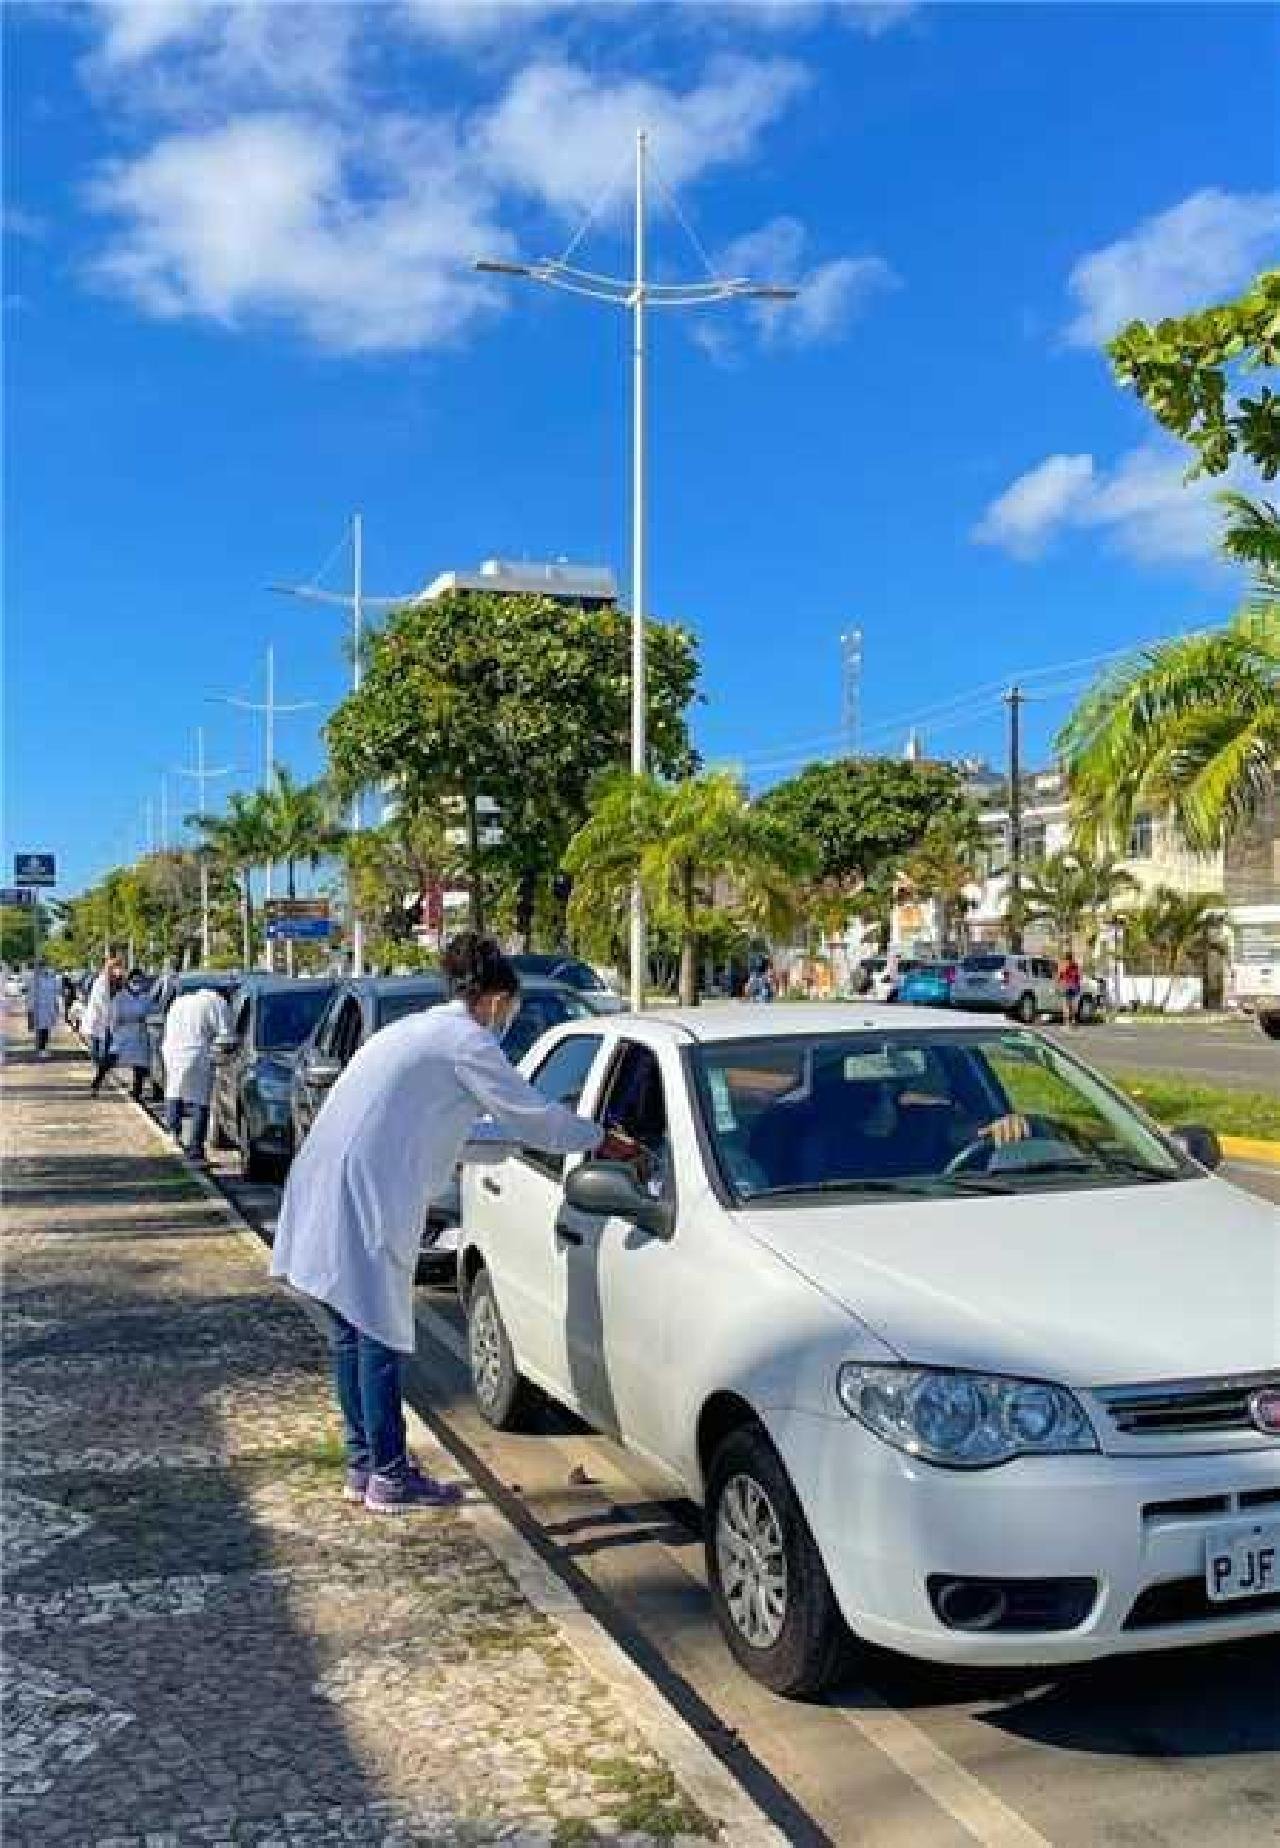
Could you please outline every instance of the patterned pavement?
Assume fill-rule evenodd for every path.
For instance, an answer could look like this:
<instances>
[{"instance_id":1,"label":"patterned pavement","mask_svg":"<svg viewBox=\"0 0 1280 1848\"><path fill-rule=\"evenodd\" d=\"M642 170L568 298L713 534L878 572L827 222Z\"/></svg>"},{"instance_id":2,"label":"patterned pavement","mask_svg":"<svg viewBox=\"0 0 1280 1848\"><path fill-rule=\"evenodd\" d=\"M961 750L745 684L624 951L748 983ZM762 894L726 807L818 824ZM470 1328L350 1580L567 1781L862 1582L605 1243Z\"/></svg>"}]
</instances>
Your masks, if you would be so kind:
<instances>
[{"instance_id":1,"label":"patterned pavement","mask_svg":"<svg viewBox=\"0 0 1280 1848\"><path fill-rule=\"evenodd\" d=\"M470 1522L445 1512L380 1523L339 1500L340 1452L319 1339L210 1200L118 1094L89 1099L85 1060L64 1045L43 1065L18 1047L0 1077L5 1143L3 1586L0 1615L6 1637L0 1775L4 1838L14 1848L77 1843L102 1848L319 1848L323 1844L519 1844L526 1848L705 1841L715 1827L682 1792L668 1767L484 1547Z\"/></svg>"}]
</instances>

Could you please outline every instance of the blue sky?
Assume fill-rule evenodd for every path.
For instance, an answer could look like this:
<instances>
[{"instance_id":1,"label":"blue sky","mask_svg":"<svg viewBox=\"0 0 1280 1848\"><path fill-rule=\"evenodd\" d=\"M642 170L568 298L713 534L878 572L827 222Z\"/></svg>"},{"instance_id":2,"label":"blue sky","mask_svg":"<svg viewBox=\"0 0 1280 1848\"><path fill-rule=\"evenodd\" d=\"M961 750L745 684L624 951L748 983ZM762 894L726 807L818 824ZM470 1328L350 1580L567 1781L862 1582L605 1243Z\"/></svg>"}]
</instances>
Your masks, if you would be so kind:
<instances>
[{"instance_id":1,"label":"blue sky","mask_svg":"<svg viewBox=\"0 0 1280 1848\"><path fill-rule=\"evenodd\" d=\"M1239 583L1213 560L1213 502L1181 482L1182 458L1111 382L1098 342L1130 315L1175 312L1236 290L1278 248L1277 15L1264 6L683 4L511 5L492 0L392 0L369 5L130 0L117 6L16 5L6 13L6 847L58 849L65 892L137 849L164 770L192 761L194 727L248 787L262 758L257 723L208 697L261 694L265 645L276 645L280 697L333 704L346 684L339 614L283 602L264 587L319 571L355 507L365 512L368 588L398 592L492 554L627 565L628 395L624 317L590 304L472 277L475 253L556 254L616 174L578 259L600 270L625 265L626 164L638 119L652 129L657 163L715 262L800 282L800 303L769 318L735 305L660 321L653 352L652 605L698 630L707 698L695 724L707 756L743 763L757 785L838 744L840 629L864 627L864 740L897 751L913 717L936 753L1000 753L997 681L1039 668L1031 747L1042 748L1088 670L1056 668L1227 613ZM320 769L316 711L280 720L278 755L303 774ZM652 234L665 273L697 273L699 258L664 208Z\"/></svg>"}]
</instances>

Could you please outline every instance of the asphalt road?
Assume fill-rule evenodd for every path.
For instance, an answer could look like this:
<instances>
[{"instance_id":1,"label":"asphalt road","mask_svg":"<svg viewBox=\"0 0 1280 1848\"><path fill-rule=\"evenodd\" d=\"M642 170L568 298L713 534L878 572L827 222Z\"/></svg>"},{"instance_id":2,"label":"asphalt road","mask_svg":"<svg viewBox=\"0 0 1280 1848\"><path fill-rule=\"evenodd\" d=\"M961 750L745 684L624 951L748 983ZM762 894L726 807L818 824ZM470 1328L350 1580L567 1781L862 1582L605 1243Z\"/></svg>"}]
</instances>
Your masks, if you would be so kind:
<instances>
[{"instance_id":1,"label":"asphalt road","mask_svg":"<svg viewBox=\"0 0 1280 1848\"><path fill-rule=\"evenodd\" d=\"M1067 1034L1055 1026L1044 1029L1070 1047L1080 1058L1104 1071L1140 1071L1177 1076L1232 1088L1280 1094L1280 1042L1268 1040L1251 1020L1172 1020L1146 1023L1121 1019Z\"/></svg>"},{"instance_id":2,"label":"asphalt road","mask_svg":"<svg viewBox=\"0 0 1280 1848\"><path fill-rule=\"evenodd\" d=\"M1092 1848L1099 1843L1247 1848L1280 1837L1280 1787L1274 1773L1280 1738L1276 1639L1119 1661L1062 1672L958 1673L869 1653L859 1659L846 1682L818 1705L787 1704L767 1694L737 1668L719 1638L706 1588L698 1511L624 1452L553 1407L531 1434L497 1434L480 1419L470 1397L463 1316L452 1290L418 1292L419 1346L406 1383L409 1397L442 1440L733 1770L796 1848L856 1842L862 1848ZM279 1189L240 1182L233 1155L215 1157L215 1177L257 1230L269 1238L279 1203ZM1228 1174L1239 1185L1280 1201L1280 1169L1236 1166Z\"/></svg>"}]
</instances>

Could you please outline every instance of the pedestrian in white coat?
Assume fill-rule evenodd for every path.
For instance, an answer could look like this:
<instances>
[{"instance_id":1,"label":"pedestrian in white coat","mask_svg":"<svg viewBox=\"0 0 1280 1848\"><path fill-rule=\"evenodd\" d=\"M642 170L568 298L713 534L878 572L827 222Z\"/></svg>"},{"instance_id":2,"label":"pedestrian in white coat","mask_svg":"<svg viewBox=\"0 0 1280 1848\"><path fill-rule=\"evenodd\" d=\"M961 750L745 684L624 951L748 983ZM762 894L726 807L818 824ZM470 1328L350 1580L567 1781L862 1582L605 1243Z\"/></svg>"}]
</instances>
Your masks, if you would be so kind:
<instances>
[{"instance_id":1,"label":"pedestrian in white coat","mask_svg":"<svg viewBox=\"0 0 1280 1848\"><path fill-rule=\"evenodd\" d=\"M50 1033L57 1020L59 1008L59 988L57 978L51 969L41 966L32 970L28 1011L29 1023L34 1035L37 1058L44 1059L48 1057L48 1042Z\"/></svg>"},{"instance_id":2,"label":"pedestrian in white coat","mask_svg":"<svg viewBox=\"0 0 1280 1848\"><path fill-rule=\"evenodd\" d=\"M199 988L175 996L166 1015L162 1049L165 1078L165 1122L171 1136L180 1141L183 1115L189 1111L193 1122L187 1151L198 1164L206 1160L206 1144L215 1071L214 1044L217 1038L231 1031L231 1016L225 999L212 988Z\"/></svg>"},{"instance_id":3,"label":"pedestrian in white coat","mask_svg":"<svg viewBox=\"0 0 1280 1848\"><path fill-rule=\"evenodd\" d=\"M111 1047L110 1062L131 1071L133 1099L141 1102L150 1065L150 1045L146 1029L146 1019L153 1006L150 981L142 970L135 968L130 973L121 989L112 1001L110 1015Z\"/></svg>"},{"instance_id":4,"label":"pedestrian in white coat","mask_svg":"<svg viewBox=\"0 0 1280 1848\"><path fill-rule=\"evenodd\" d=\"M428 1205L450 1182L471 1128L481 1114L489 1114L522 1145L553 1153L600 1152L633 1160L636 1146L548 1099L519 1075L501 1052L498 1036L516 1008L519 979L495 943L468 933L447 948L443 966L454 998L449 1004L393 1023L364 1043L331 1090L289 1173L276 1231L271 1271L325 1306L329 1322L336 1394L343 1420L347 1463L343 1496L379 1514L450 1503L459 1493L421 1472L407 1454L401 1391L401 1356L415 1349L414 1276Z\"/></svg>"},{"instance_id":5,"label":"pedestrian in white coat","mask_svg":"<svg viewBox=\"0 0 1280 1848\"><path fill-rule=\"evenodd\" d=\"M111 1002L121 983L123 972L118 961L109 955L91 985L81 1019L80 1030L88 1042L95 1069L91 1090L96 1093L109 1066Z\"/></svg>"}]
</instances>

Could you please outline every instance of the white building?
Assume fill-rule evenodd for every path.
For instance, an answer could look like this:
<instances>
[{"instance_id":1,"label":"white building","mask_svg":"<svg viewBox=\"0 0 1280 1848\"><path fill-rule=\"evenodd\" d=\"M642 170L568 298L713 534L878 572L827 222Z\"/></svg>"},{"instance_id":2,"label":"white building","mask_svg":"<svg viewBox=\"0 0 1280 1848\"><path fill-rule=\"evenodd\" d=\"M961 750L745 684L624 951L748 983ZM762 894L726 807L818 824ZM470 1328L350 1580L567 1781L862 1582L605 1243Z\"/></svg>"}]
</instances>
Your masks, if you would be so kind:
<instances>
[{"instance_id":1,"label":"white building","mask_svg":"<svg viewBox=\"0 0 1280 1848\"><path fill-rule=\"evenodd\" d=\"M440 573L424 587L415 601L434 601L451 592L471 591L511 595L533 595L549 597L589 610L617 605L617 585L613 572L606 567L574 565L564 560L552 562L510 561L492 558L485 560L476 571L451 570Z\"/></svg>"}]
</instances>

